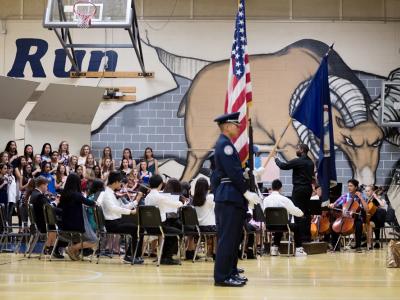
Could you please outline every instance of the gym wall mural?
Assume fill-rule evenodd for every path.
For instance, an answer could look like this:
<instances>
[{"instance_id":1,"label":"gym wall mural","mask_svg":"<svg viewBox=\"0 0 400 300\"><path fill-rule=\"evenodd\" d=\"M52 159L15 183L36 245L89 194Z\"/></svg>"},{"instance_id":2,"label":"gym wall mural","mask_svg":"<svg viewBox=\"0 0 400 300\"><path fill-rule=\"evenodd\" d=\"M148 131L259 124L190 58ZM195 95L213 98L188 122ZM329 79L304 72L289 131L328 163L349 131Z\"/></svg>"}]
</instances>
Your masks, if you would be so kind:
<instances>
[{"instance_id":1,"label":"gym wall mural","mask_svg":"<svg viewBox=\"0 0 400 300\"><path fill-rule=\"evenodd\" d=\"M141 103L145 103L151 108L158 96L179 89L178 76L189 82L189 87L184 95L180 96L180 105L173 117L183 119L185 146L180 143L180 149L170 148L186 153L186 157L179 155L162 155L158 158L179 160L183 164L182 179L189 180L196 176L209 155L218 135L218 130L212 119L223 111L229 60L208 61L200 58L178 55L164 50L162 46L154 46L147 40L146 47L155 53L147 61L151 66L162 63L163 69L162 78L158 80L163 88L159 90L148 88L148 95L141 97L137 103L120 105L112 110L110 106L100 107L105 113L93 130L92 136L100 139L99 134L105 137L110 136L104 129L111 121L128 109L140 108ZM395 146L400 146L399 131L395 128L380 127L378 121L380 114L380 96L371 97L366 87L360 79L363 70L352 70L341 57L339 49L331 54L329 62L329 79L334 118L334 133L336 149L342 152L351 169L352 176L365 184L375 183L382 145L385 141ZM321 59L328 49L328 45L321 41L313 39L300 39L273 53L250 55L250 59L253 88L253 104L250 111L253 122L255 143L262 145L273 145L288 121L289 116L300 100L318 66ZM53 70L51 82L61 78L63 83L80 84L75 80L70 80L65 72L68 68L65 58L59 49L54 49L55 61L53 66L42 66L47 50L46 40L29 37L24 43L15 38L16 52L8 54L10 59L6 73L11 77L25 78L26 67L30 65L33 80L45 76ZM310 147L313 157L318 153L318 142L306 128L294 120L279 147L286 150L282 154L286 160L295 157L295 145L300 142L307 143ZM393 87L385 91L389 105L384 113L390 120L400 121L399 111L394 108L395 104L400 102L400 90ZM400 78L399 65L395 65L387 77L366 73L371 77L383 80L395 80ZM126 58L118 58L119 51L110 51L107 56L112 58L110 67L115 70ZM101 52L93 52L88 66L92 69L100 69ZM117 154L132 141L118 140L117 145L111 145ZM162 83L164 78L174 78L173 84ZM159 128L164 128L164 123L155 128L155 135ZM27 41L36 47L33 52ZM384 171L390 174L393 165ZM147 137L146 141L155 140ZM102 140L103 145L108 140Z\"/></svg>"}]
</instances>

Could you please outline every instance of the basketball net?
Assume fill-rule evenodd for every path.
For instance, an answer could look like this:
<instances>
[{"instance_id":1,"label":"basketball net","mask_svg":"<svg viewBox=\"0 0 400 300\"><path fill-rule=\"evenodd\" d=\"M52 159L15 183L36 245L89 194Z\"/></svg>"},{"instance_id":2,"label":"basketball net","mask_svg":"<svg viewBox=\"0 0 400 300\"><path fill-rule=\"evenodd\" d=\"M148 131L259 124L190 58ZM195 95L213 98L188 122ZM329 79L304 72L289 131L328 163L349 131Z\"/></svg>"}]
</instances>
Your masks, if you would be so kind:
<instances>
[{"instance_id":1,"label":"basketball net","mask_svg":"<svg viewBox=\"0 0 400 300\"><path fill-rule=\"evenodd\" d=\"M96 11L97 11L96 5L89 0L83 0L75 2L73 9L74 14L78 20L78 27L81 28L86 29L90 27L92 18L96 15ZM83 6L82 4L87 4L87 6Z\"/></svg>"}]
</instances>

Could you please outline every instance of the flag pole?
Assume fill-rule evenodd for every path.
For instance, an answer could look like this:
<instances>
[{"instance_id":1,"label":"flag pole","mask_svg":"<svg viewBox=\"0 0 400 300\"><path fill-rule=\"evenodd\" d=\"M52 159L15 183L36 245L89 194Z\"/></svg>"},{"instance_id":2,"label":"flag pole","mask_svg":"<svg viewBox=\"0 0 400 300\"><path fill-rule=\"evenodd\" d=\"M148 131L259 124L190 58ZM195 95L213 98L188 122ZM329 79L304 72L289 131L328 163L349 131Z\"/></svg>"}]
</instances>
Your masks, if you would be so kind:
<instances>
[{"instance_id":1,"label":"flag pole","mask_svg":"<svg viewBox=\"0 0 400 300\"><path fill-rule=\"evenodd\" d=\"M287 124L279 138L275 144L266 161L263 166L264 170L275 153L279 145L279 144L292 122L292 117L289 117L288 123ZM334 43L332 43L325 55L325 57L328 56L333 49L334 45Z\"/></svg>"},{"instance_id":2,"label":"flag pole","mask_svg":"<svg viewBox=\"0 0 400 300\"><path fill-rule=\"evenodd\" d=\"M292 119L290 116L287 124L279 138L276 142L266 161L263 166L263 168L267 168L266 167L271 159L275 153L281 141L287 130L291 124L292 123Z\"/></svg>"}]
</instances>

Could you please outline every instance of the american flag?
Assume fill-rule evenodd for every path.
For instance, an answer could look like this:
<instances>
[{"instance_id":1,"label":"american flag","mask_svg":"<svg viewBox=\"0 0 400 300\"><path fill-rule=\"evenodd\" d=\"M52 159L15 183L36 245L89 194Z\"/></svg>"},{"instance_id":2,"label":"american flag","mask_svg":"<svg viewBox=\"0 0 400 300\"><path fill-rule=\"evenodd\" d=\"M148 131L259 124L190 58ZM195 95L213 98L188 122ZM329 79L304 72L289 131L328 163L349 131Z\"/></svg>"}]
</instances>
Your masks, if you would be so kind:
<instances>
[{"instance_id":1,"label":"american flag","mask_svg":"<svg viewBox=\"0 0 400 300\"><path fill-rule=\"evenodd\" d=\"M238 11L236 16L236 20L232 50L228 75L228 86L225 104L225 113L240 112L240 134L233 142L239 154L243 166L247 162L249 151L247 125L247 106L252 102L252 91L250 75L250 68L247 49L246 21L245 14L245 0L238 0Z\"/></svg>"}]
</instances>

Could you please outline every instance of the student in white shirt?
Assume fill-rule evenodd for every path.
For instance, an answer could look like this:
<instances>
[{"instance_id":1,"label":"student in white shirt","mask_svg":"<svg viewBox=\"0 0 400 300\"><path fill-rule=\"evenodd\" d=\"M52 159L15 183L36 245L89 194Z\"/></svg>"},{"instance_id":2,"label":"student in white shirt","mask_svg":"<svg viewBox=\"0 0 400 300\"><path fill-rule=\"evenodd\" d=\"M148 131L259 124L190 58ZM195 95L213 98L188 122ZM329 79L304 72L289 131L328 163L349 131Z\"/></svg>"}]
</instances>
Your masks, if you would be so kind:
<instances>
[{"instance_id":1,"label":"student in white shirt","mask_svg":"<svg viewBox=\"0 0 400 300\"><path fill-rule=\"evenodd\" d=\"M304 214L299 208L295 206L291 200L280 193L282 189L282 183L278 178L272 182L272 191L270 195L264 199L263 203L264 209L270 207L285 207L288 213L297 217L302 217ZM299 234L298 227L294 224L290 224L292 231L293 229L296 248L295 256L306 256L307 254L304 250L302 246L302 242L301 237ZM274 235L274 239L271 248L271 255L274 256L279 255L279 251L278 251L283 232L276 232Z\"/></svg>"},{"instance_id":2,"label":"student in white shirt","mask_svg":"<svg viewBox=\"0 0 400 300\"><path fill-rule=\"evenodd\" d=\"M199 178L195 185L193 200L193 205L196 211L199 223L199 227L202 232L216 232L217 228L216 227L215 213L214 210L215 208L214 195L209 193L209 189L210 187L208 181L204 178ZM216 235L208 239L207 243L213 246L208 248L208 249L212 250L212 253L207 253L208 255L212 254L215 259L216 241Z\"/></svg>"},{"instance_id":3,"label":"student in white shirt","mask_svg":"<svg viewBox=\"0 0 400 300\"><path fill-rule=\"evenodd\" d=\"M16 180L13 174L13 169L12 165L8 165L8 173L6 176L8 180L8 188L7 192L8 196L7 213L7 222L10 227L12 224L12 216L16 205L17 191L17 187Z\"/></svg>"},{"instance_id":4,"label":"student in white shirt","mask_svg":"<svg viewBox=\"0 0 400 300\"><path fill-rule=\"evenodd\" d=\"M122 219L122 215L136 214L136 210L134 208L136 204L135 202L131 202L128 204L124 204L121 200L116 198L114 191L119 190L121 187L122 176L120 172L111 171L108 177L108 183L101 200L101 206L103 210L107 232L112 233L124 233L131 234L133 239L133 248L132 250L130 243L123 261L130 264L133 258L135 264L142 264L144 260L140 257L142 246L142 238L140 239L138 249L140 249L134 259L132 256L137 242L137 226L133 223Z\"/></svg>"},{"instance_id":5,"label":"student in white shirt","mask_svg":"<svg viewBox=\"0 0 400 300\"><path fill-rule=\"evenodd\" d=\"M178 200L172 199L169 195L160 193L160 191L163 185L163 178L159 175L154 175L149 179L149 183L151 190L145 199L145 205L152 206L156 206L159 208L162 222L163 224L163 229L165 233L178 233L181 231L175 227L173 222L166 218L166 214L169 212L177 212L178 208L184 204ZM161 264L174 265L179 264L179 261L172 259L172 256L177 252L178 248L177 239L174 237L165 237L164 247L161 259Z\"/></svg>"}]
</instances>

